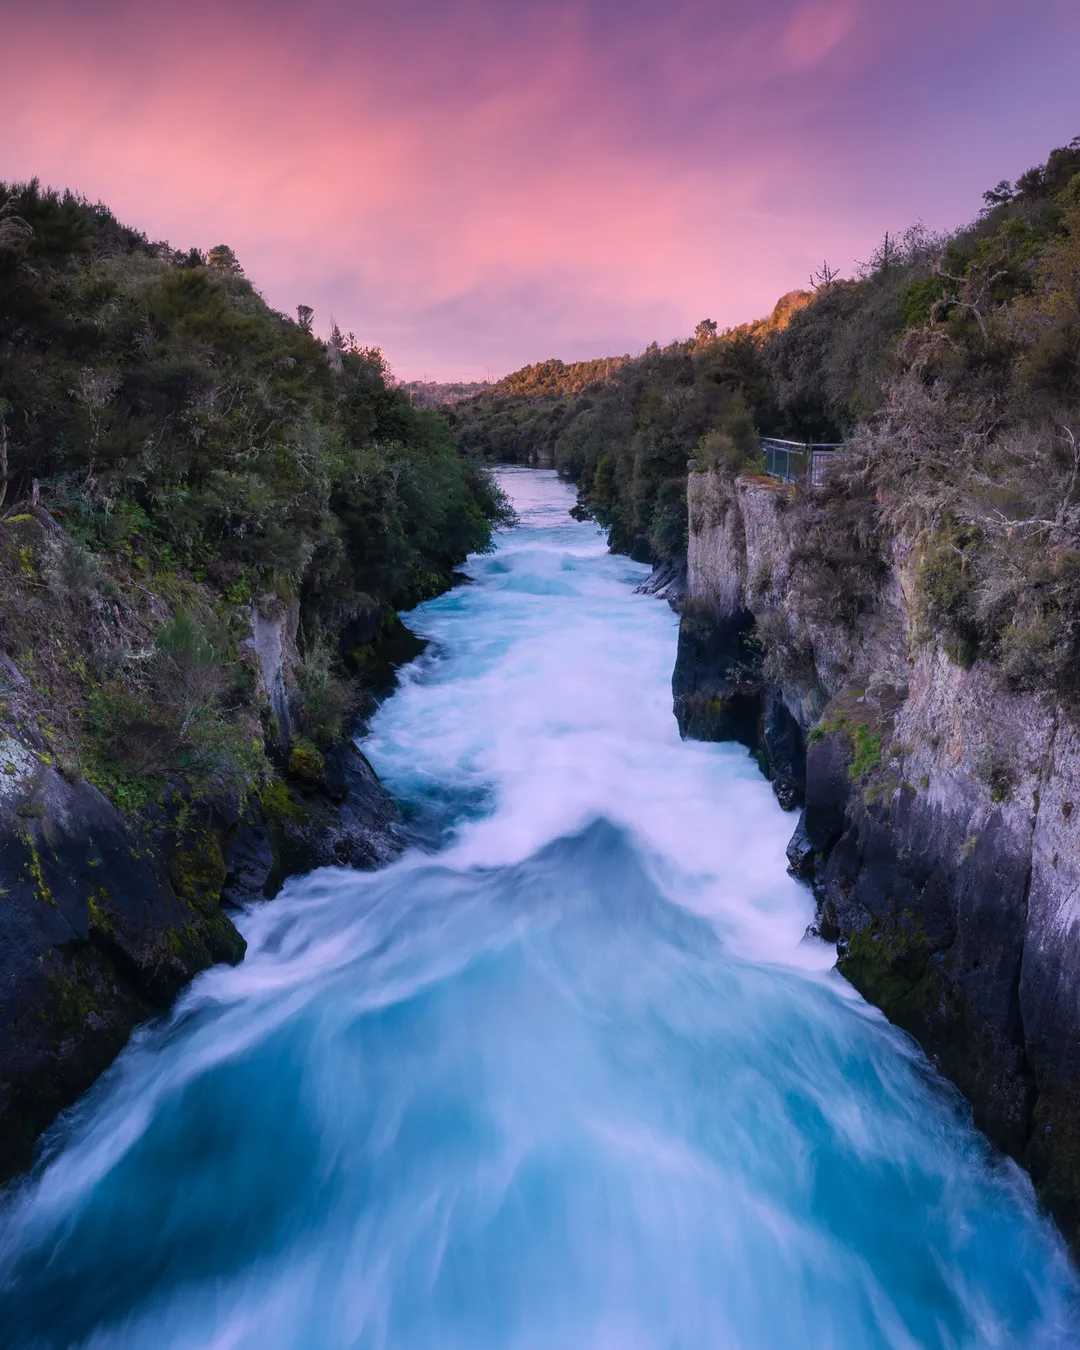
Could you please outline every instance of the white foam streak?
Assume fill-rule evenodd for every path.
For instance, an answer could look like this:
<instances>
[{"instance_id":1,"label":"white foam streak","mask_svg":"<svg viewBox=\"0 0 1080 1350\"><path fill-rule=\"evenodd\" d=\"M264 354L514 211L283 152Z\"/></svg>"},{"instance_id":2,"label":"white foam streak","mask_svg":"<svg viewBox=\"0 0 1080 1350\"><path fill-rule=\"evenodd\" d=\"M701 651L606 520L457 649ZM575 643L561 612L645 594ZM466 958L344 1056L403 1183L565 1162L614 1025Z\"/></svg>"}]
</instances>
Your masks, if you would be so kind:
<instances>
[{"instance_id":1,"label":"white foam streak","mask_svg":"<svg viewBox=\"0 0 1080 1350\"><path fill-rule=\"evenodd\" d=\"M650 853L666 892L713 920L733 950L750 959L777 961L807 970L827 970L833 961L826 947L802 940L813 913L806 890L787 877L784 851L792 826L744 748L680 742L668 694L676 617L664 603L634 593L630 581L648 570L625 560L603 559L597 535L583 548L580 528L561 522L545 531L551 543L508 548L471 566L480 585L427 606L418 629L437 638L444 655L431 675L409 682L378 718L366 748L376 764L407 793L421 780L471 784L494 792L495 810L463 828L447 860L454 867L508 865L528 857L551 839L576 832L597 816L620 824ZM528 567L529 586L515 585L507 606L511 562ZM454 644L464 612L481 639ZM479 663L481 672L463 678L461 668ZM428 735L433 718L440 729L436 744Z\"/></svg>"}]
</instances>

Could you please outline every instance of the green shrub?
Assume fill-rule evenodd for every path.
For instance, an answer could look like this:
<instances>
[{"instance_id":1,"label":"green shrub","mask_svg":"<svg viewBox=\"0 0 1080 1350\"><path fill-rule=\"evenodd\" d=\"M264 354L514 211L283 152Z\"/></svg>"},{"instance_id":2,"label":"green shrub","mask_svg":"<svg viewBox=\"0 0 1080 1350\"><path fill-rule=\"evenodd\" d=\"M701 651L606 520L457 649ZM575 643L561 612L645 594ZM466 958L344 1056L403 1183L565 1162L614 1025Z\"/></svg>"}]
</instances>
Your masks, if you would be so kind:
<instances>
[{"instance_id":1,"label":"green shrub","mask_svg":"<svg viewBox=\"0 0 1080 1350\"><path fill-rule=\"evenodd\" d=\"M665 558L678 557L686 552L688 524L686 489L684 481L676 479L661 484L654 499L647 532L652 547L658 555Z\"/></svg>"},{"instance_id":2,"label":"green shrub","mask_svg":"<svg viewBox=\"0 0 1080 1350\"><path fill-rule=\"evenodd\" d=\"M881 734L872 733L867 725L860 723L853 723L848 728L853 748L853 757L848 770L850 778L854 781L864 778L875 770L881 762Z\"/></svg>"},{"instance_id":3,"label":"green shrub","mask_svg":"<svg viewBox=\"0 0 1080 1350\"><path fill-rule=\"evenodd\" d=\"M294 711L306 742L321 750L327 750L346 733L360 703L360 688L356 681L346 676L336 651L325 640L310 643L302 666L298 672L294 703Z\"/></svg>"},{"instance_id":4,"label":"green shrub","mask_svg":"<svg viewBox=\"0 0 1080 1350\"><path fill-rule=\"evenodd\" d=\"M765 464L759 448L749 449L737 442L730 432L720 430L710 432L701 438L696 448L695 457L698 466L704 470L714 471L726 478L733 478L742 474L764 472Z\"/></svg>"},{"instance_id":5,"label":"green shrub","mask_svg":"<svg viewBox=\"0 0 1080 1350\"><path fill-rule=\"evenodd\" d=\"M129 687L117 678L89 693L84 718L84 770L88 779L110 796L122 810L130 811L142 807L152 798L179 755L180 741L175 723L161 716L148 691Z\"/></svg>"},{"instance_id":6,"label":"green shrub","mask_svg":"<svg viewBox=\"0 0 1080 1350\"><path fill-rule=\"evenodd\" d=\"M332 622L347 614L353 590L417 596L416 576L445 579L468 552L489 546L492 525L508 519L505 499L484 469L459 457L444 418L411 406L407 393L391 385L382 354L342 337L334 364L311 331L271 310L242 275L229 248L220 245L207 256L175 253L121 227L106 210L32 184L0 186L0 208L26 222L28 232L18 251L0 250L0 287L9 298L0 317L0 404L7 409L10 495L27 493L34 479L71 535L92 551L141 558L144 573L187 568L200 575L234 571L220 586L235 605L248 599L258 579L287 573L301 591L311 578L304 601Z\"/></svg>"},{"instance_id":7,"label":"green shrub","mask_svg":"<svg viewBox=\"0 0 1080 1350\"><path fill-rule=\"evenodd\" d=\"M934 533L922 552L915 570L916 602L924 636L939 636L947 653L954 662L966 668L971 665L979 654L981 635L977 615L977 578L973 559L979 541L952 528L943 528Z\"/></svg>"},{"instance_id":8,"label":"green shrub","mask_svg":"<svg viewBox=\"0 0 1080 1350\"><path fill-rule=\"evenodd\" d=\"M904 325L909 328L920 327L928 323L934 304L943 297L943 289L941 281L935 277L928 277L912 282L904 293L901 310Z\"/></svg>"},{"instance_id":9,"label":"green shrub","mask_svg":"<svg viewBox=\"0 0 1080 1350\"><path fill-rule=\"evenodd\" d=\"M304 737L295 737L291 742L288 761L289 774L305 785L311 787L321 786L325 780L325 762L323 754L311 741Z\"/></svg>"}]
</instances>

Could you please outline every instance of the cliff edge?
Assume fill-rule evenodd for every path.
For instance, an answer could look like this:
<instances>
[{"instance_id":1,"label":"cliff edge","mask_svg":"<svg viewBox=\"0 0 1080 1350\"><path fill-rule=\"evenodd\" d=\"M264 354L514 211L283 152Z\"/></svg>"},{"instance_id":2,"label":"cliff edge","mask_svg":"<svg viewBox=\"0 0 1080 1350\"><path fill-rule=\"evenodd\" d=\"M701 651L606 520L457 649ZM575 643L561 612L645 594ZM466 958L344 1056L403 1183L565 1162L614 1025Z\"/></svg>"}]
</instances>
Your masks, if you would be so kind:
<instances>
[{"instance_id":1,"label":"cliff edge","mask_svg":"<svg viewBox=\"0 0 1080 1350\"><path fill-rule=\"evenodd\" d=\"M914 1037L970 1100L976 1122L993 1142L1029 1169L1041 1199L1072 1239L1080 1226L1080 809L1080 720L1066 698L1044 690L1018 690L989 659L968 659L927 631L925 617L927 543L901 533L860 539L860 515L846 512L843 490L802 491L761 476L725 479L713 469L690 472L688 580L673 687L676 717L685 736L743 741L758 757L786 808L802 807L789 852L793 870L814 884L822 935L838 943L838 968L872 1002Z\"/></svg>"}]
</instances>

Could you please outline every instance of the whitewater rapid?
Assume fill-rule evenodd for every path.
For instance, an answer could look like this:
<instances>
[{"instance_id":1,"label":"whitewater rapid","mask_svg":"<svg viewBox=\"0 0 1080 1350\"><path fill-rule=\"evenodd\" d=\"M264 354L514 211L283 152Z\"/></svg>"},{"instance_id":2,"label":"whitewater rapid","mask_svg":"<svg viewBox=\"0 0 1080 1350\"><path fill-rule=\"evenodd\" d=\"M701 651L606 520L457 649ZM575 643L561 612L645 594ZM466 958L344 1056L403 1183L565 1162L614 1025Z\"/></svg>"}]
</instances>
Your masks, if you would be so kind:
<instances>
[{"instance_id":1,"label":"whitewater rapid","mask_svg":"<svg viewBox=\"0 0 1080 1350\"><path fill-rule=\"evenodd\" d=\"M201 975L168 1018L141 1031L110 1072L57 1127L32 1177L6 1195L0 1215L0 1346L29 1350L797 1350L1046 1350L1080 1344L1078 1288L1059 1238L1036 1211L1027 1179L991 1152L914 1045L863 1003L832 969L833 951L804 935L813 912L809 893L784 873L791 825L744 749L680 742L669 704L677 620L664 603L632 593L646 569L607 553L599 530L568 518L572 495L552 474L510 469L502 476L522 518L491 555L470 559L469 583L413 612L409 623L432 642L378 713L363 747L399 802L412 848L381 874L327 869L289 883L279 898L242 914L246 961Z\"/></svg>"}]
</instances>

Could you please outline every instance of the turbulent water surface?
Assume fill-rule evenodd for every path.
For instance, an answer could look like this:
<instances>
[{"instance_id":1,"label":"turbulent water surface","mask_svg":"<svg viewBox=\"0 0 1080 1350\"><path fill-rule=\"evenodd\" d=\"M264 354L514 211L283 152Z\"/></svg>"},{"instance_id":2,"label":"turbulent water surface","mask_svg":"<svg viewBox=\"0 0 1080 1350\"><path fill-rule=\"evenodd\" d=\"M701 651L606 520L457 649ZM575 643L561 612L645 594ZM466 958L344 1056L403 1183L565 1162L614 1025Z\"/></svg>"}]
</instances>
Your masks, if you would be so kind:
<instances>
[{"instance_id":1,"label":"turbulent water surface","mask_svg":"<svg viewBox=\"0 0 1080 1350\"><path fill-rule=\"evenodd\" d=\"M645 569L606 553L598 531L568 519L569 493L550 473L507 472L523 523L469 569L474 582L421 608L411 622L434 642L379 713L365 749L400 801L416 846L379 875L329 870L292 882L278 900L245 913L246 962L200 976L167 1022L147 1028L56 1132L33 1178L7 1196L0 1222L0 1346L211 1350L845 1350L1076 1346L1077 1292L1059 1241L1035 1211L1025 1178L991 1154L917 1051L831 972L832 952L803 935L812 912L808 893L785 875L784 845L793 826L741 748L680 743L669 705L676 621L664 603L632 593Z\"/></svg>"}]
</instances>

